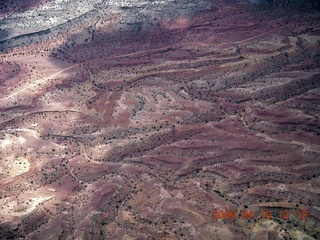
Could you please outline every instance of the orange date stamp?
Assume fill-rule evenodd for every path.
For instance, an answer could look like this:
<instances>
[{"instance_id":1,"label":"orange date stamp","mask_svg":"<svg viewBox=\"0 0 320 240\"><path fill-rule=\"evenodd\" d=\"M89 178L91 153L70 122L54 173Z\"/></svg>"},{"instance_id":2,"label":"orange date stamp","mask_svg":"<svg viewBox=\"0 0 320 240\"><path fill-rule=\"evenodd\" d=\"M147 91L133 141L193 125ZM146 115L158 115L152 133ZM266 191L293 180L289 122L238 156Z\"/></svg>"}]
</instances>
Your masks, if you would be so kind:
<instances>
[{"instance_id":1,"label":"orange date stamp","mask_svg":"<svg viewBox=\"0 0 320 240\"><path fill-rule=\"evenodd\" d=\"M307 218L308 212L305 210L299 210L295 211L283 210L276 211L266 210L267 211L262 210L261 209L260 214L256 214L252 211L246 210L239 211L233 210L213 210L212 220L227 219L234 220L238 218L243 219L254 219L258 218L267 219L272 219L274 218L286 220L291 216L294 215L297 219L304 220Z\"/></svg>"}]
</instances>

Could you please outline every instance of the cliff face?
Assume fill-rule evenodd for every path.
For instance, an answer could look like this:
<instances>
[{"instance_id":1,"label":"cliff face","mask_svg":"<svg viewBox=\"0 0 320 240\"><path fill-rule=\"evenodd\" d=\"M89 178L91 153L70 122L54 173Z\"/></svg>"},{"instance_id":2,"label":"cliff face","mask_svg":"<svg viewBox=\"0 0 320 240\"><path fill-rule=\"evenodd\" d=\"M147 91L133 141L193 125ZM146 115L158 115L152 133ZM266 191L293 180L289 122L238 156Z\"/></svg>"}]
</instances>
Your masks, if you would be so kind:
<instances>
[{"instance_id":1,"label":"cliff face","mask_svg":"<svg viewBox=\"0 0 320 240\"><path fill-rule=\"evenodd\" d=\"M0 178L0 239L267 239L319 239L319 213L320 160L319 91L320 22L316 3L309 1L302 11L286 7L265 7L276 2L230 1L57 1L19 2L3 6L0 18Z\"/></svg>"}]
</instances>

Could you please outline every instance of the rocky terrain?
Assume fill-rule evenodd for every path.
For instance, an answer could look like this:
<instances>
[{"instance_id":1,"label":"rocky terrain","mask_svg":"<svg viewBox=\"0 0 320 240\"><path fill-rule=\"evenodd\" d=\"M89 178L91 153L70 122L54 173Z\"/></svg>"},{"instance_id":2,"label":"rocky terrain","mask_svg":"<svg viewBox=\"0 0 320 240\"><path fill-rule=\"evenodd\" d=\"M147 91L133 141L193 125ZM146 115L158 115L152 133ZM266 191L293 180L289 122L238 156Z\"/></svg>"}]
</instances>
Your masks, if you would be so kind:
<instances>
[{"instance_id":1,"label":"rocky terrain","mask_svg":"<svg viewBox=\"0 0 320 240\"><path fill-rule=\"evenodd\" d=\"M0 228L0 239L229 239L320 239L320 124L319 120L320 96L320 24L319 5L317 1L289 1L201 0L119 1L30 0L26 1L0 2Z\"/></svg>"}]
</instances>

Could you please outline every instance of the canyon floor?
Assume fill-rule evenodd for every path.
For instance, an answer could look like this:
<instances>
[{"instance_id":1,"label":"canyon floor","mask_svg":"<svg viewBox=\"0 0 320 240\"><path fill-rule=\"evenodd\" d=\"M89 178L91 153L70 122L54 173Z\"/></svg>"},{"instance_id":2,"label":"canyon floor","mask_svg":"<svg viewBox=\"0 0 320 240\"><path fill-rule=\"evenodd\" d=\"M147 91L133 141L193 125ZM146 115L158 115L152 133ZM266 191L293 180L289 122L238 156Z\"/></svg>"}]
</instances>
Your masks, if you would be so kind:
<instances>
[{"instance_id":1,"label":"canyon floor","mask_svg":"<svg viewBox=\"0 0 320 240\"><path fill-rule=\"evenodd\" d=\"M310 0L302 6L243 0L231 1L184 0L180 1L119 1L29 0L3 4L0 12L0 239L169 239L245 239L320 239L320 34L320 22L319 5Z\"/></svg>"}]
</instances>

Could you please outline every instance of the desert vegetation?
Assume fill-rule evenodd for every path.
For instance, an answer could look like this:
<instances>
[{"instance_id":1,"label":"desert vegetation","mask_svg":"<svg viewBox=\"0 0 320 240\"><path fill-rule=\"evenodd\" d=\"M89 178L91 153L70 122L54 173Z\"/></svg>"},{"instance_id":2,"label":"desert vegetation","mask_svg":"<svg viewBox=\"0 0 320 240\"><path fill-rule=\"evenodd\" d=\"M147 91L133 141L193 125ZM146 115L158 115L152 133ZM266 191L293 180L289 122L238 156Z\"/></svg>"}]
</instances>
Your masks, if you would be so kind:
<instances>
[{"instance_id":1,"label":"desert vegetation","mask_svg":"<svg viewBox=\"0 0 320 240\"><path fill-rule=\"evenodd\" d=\"M179 2L157 1L107 1L43 1L19 1L1 6L0 23L3 27L0 38L0 239L300 239L319 239L320 177L319 74L320 44L318 3L314 1L183 1ZM231 210L237 213L235 218L213 220L214 210ZM22 20L32 16L38 17L36 24ZM248 211L245 219L241 213Z\"/></svg>"}]
</instances>

